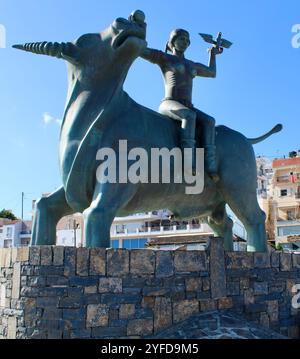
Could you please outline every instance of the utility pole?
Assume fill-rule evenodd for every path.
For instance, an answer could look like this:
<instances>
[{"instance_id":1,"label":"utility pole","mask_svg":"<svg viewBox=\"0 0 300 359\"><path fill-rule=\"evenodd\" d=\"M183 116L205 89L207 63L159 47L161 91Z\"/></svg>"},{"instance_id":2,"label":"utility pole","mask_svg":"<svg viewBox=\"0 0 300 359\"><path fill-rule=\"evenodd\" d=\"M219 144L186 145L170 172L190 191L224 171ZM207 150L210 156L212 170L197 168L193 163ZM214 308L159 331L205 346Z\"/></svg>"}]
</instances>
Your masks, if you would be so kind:
<instances>
[{"instance_id":1,"label":"utility pole","mask_svg":"<svg viewBox=\"0 0 300 359\"><path fill-rule=\"evenodd\" d=\"M22 192L22 207L21 218L23 222L24 216L24 192Z\"/></svg>"}]
</instances>

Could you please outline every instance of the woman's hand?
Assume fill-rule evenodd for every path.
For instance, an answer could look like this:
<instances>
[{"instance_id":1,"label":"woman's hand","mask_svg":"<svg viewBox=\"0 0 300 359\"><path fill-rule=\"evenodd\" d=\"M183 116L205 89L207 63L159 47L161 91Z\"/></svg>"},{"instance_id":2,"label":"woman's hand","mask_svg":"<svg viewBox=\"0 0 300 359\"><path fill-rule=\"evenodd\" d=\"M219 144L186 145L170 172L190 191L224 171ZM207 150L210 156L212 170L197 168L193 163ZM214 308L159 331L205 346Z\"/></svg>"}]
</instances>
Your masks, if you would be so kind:
<instances>
[{"instance_id":1,"label":"woman's hand","mask_svg":"<svg viewBox=\"0 0 300 359\"><path fill-rule=\"evenodd\" d=\"M223 48L219 47L211 47L213 48L209 48L208 51L209 52L213 54L214 55L222 54L223 50Z\"/></svg>"}]
</instances>

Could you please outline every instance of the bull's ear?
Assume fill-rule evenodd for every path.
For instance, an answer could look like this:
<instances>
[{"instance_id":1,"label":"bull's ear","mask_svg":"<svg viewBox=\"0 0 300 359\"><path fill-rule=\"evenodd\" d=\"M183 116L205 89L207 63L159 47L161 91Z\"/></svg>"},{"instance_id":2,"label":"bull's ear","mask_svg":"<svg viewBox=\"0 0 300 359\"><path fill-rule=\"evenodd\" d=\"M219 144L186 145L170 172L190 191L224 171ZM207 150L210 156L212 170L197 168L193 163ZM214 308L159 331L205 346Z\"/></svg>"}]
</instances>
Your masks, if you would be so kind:
<instances>
[{"instance_id":1,"label":"bull's ear","mask_svg":"<svg viewBox=\"0 0 300 359\"><path fill-rule=\"evenodd\" d=\"M34 43L27 43L23 45L13 45L13 48L37 54L46 55L50 56L64 59L71 62L79 62L79 50L76 45L70 42L65 43L49 42L38 42Z\"/></svg>"}]
</instances>

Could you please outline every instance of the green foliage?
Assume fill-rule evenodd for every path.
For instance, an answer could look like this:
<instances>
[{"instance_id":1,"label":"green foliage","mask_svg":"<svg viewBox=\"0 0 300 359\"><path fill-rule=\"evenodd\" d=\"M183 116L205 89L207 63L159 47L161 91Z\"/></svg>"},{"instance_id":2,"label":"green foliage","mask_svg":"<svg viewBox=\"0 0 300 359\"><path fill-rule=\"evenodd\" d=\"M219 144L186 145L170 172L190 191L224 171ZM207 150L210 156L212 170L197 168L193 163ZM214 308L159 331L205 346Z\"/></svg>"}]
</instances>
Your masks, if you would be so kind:
<instances>
[{"instance_id":1,"label":"green foliage","mask_svg":"<svg viewBox=\"0 0 300 359\"><path fill-rule=\"evenodd\" d=\"M2 209L4 210L0 211L0 218L5 218L13 220L15 220L18 218L9 210Z\"/></svg>"},{"instance_id":2,"label":"green foliage","mask_svg":"<svg viewBox=\"0 0 300 359\"><path fill-rule=\"evenodd\" d=\"M277 243L276 246L276 250L278 250L282 251L283 249L283 247L281 243Z\"/></svg>"}]
</instances>

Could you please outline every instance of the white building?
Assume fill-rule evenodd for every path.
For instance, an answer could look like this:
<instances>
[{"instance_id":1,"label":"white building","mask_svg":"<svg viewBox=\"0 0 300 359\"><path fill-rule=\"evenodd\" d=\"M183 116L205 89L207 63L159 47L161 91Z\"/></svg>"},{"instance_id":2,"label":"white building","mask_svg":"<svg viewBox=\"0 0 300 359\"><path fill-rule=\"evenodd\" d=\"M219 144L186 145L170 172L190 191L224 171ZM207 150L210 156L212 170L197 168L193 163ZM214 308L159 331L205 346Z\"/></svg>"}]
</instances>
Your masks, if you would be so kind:
<instances>
[{"instance_id":1,"label":"white building","mask_svg":"<svg viewBox=\"0 0 300 359\"><path fill-rule=\"evenodd\" d=\"M18 220L12 221L4 219L0 219L0 248L20 247L24 246L28 246L31 236L31 221L24 221Z\"/></svg>"}]
</instances>

